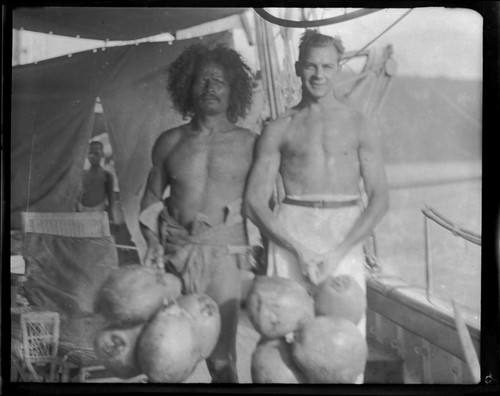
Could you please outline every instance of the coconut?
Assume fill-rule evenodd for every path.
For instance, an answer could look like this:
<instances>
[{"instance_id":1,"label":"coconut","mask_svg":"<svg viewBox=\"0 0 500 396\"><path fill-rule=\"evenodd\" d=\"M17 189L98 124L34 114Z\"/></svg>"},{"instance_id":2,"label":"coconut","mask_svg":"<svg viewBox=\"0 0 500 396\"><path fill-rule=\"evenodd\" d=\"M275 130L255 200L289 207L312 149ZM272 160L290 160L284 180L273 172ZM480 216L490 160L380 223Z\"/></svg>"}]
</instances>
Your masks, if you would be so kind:
<instances>
[{"instance_id":1,"label":"coconut","mask_svg":"<svg viewBox=\"0 0 500 396\"><path fill-rule=\"evenodd\" d=\"M342 317L349 320L357 325L365 313L366 309L366 297L364 292L359 284L352 276L346 275L340 275L333 277L331 276L317 286L313 293L315 304L315 315L329 315Z\"/></svg>"},{"instance_id":2,"label":"coconut","mask_svg":"<svg viewBox=\"0 0 500 396\"><path fill-rule=\"evenodd\" d=\"M148 378L149 382L172 383L179 383L183 381L192 373L198 362L202 360L201 352L196 337L192 316L175 302L159 311L150 323L145 326L137 345L137 360L142 371Z\"/></svg>"},{"instance_id":3,"label":"coconut","mask_svg":"<svg viewBox=\"0 0 500 396\"><path fill-rule=\"evenodd\" d=\"M300 370L294 362L291 353L291 346L283 338L275 339L269 339L261 338L258 343L252 355L251 362L251 375L253 383L290 383L295 384L307 382L307 378Z\"/></svg>"},{"instance_id":4,"label":"coconut","mask_svg":"<svg viewBox=\"0 0 500 396\"><path fill-rule=\"evenodd\" d=\"M292 356L297 365L306 375L310 382L315 383L353 383L360 374L364 372L367 356L367 345L364 337L356 326L350 321L344 318L328 316L318 316L298 329L294 334L294 339L292 347Z\"/></svg>"},{"instance_id":5,"label":"coconut","mask_svg":"<svg viewBox=\"0 0 500 396\"><path fill-rule=\"evenodd\" d=\"M135 349L138 338L145 324L140 324L133 327L125 328L114 327L112 326L99 330L94 340L94 349L97 357L107 369L119 378L130 378L142 374L136 359Z\"/></svg>"},{"instance_id":6,"label":"coconut","mask_svg":"<svg viewBox=\"0 0 500 396\"><path fill-rule=\"evenodd\" d=\"M219 308L213 299L206 295L202 294L191 294L180 297L177 301L180 307L186 310L193 318L193 324L199 346L201 351L202 357L207 358L213 351L218 341L221 327L221 321Z\"/></svg>"},{"instance_id":7,"label":"coconut","mask_svg":"<svg viewBox=\"0 0 500 396\"><path fill-rule=\"evenodd\" d=\"M181 295L181 282L177 277L157 268L138 265L129 265L118 268L111 273L103 284L98 292L95 305L95 311L103 316L108 322L121 325L139 323L148 321L161 308L165 301L173 301Z\"/></svg>"},{"instance_id":8,"label":"coconut","mask_svg":"<svg viewBox=\"0 0 500 396\"><path fill-rule=\"evenodd\" d=\"M254 327L263 337L270 338L278 338L296 330L298 326L314 317L314 302L312 298L302 286L296 282L290 279L275 276L271 277L263 276L258 276L255 280L247 300L247 308L250 320Z\"/></svg>"}]
</instances>

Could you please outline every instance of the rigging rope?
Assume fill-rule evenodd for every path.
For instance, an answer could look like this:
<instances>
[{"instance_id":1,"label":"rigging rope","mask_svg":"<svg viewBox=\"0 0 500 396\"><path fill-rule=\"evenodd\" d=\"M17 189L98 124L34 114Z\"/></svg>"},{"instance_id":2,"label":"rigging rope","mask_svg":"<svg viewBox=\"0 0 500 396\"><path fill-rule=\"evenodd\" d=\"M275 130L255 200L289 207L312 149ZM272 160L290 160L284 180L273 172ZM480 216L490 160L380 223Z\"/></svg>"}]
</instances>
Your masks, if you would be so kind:
<instances>
[{"instance_id":1,"label":"rigging rope","mask_svg":"<svg viewBox=\"0 0 500 396\"><path fill-rule=\"evenodd\" d=\"M343 15L325 19L310 21L294 21L280 18L276 17L268 12L262 8L254 8L255 12L264 19L268 22L281 26L285 27L294 28L303 28L316 27L344 22L353 19L376 12L382 9L363 9L351 12Z\"/></svg>"},{"instance_id":2,"label":"rigging rope","mask_svg":"<svg viewBox=\"0 0 500 396\"><path fill-rule=\"evenodd\" d=\"M441 91L437 89L431 84L424 82L431 90L439 95L455 110L466 119L477 126L481 128L481 123L470 115L467 112ZM410 9L407 11L388 27L377 36L360 49L353 54L346 57L342 60L340 64L343 65L351 59L358 55L369 46L408 15L413 9Z\"/></svg>"},{"instance_id":3,"label":"rigging rope","mask_svg":"<svg viewBox=\"0 0 500 396\"><path fill-rule=\"evenodd\" d=\"M343 62L341 62L341 65L345 64L348 60L358 55L363 51L369 46L372 44L384 34L392 28L410 13L413 9L410 9L407 11L394 22L378 35L359 50L357 51L352 55L348 57L344 58Z\"/></svg>"}]
</instances>

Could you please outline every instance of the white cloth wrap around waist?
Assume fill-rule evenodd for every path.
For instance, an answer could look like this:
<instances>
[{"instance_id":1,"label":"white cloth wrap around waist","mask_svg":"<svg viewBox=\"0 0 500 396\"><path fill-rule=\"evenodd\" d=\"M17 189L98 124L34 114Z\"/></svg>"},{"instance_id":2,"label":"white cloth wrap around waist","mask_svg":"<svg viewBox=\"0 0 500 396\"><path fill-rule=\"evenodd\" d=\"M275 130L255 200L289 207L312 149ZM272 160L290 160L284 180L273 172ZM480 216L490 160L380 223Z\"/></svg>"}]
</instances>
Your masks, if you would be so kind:
<instances>
[{"instance_id":1,"label":"white cloth wrap around waist","mask_svg":"<svg viewBox=\"0 0 500 396\"><path fill-rule=\"evenodd\" d=\"M339 208L319 208L299 206L290 204L281 204L276 214L289 234L303 245L313 251L322 254L331 250L341 242L361 213L361 204ZM287 278L293 279L308 288L309 286L294 255L271 242L269 242L267 275L271 276L276 275ZM360 243L347 254L333 273L334 276L345 274L351 276L355 279L366 294L365 270L364 265L365 261L362 243ZM306 195L302 196L288 196L295 200L342 201L359 199L357 195ZM366 336L365 318L364 316L358 326L362 334Z\"/></svg>"}]
</instances>

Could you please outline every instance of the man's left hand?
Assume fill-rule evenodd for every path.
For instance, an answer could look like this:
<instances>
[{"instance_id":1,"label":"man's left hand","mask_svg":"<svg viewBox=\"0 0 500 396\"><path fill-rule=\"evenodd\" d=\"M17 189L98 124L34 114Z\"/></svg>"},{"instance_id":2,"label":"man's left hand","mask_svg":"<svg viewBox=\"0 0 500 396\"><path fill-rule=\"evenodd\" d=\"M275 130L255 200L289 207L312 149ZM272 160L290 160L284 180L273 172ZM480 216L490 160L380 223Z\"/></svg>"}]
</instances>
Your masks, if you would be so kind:
<instances>
[{"instance_id":1,"label":"man's left hand","mask_svg":"<svg viewBox=\"0 0 500 396\"><path fill-rule=\"evenodd\" d=\"M325 280L329 276L333 274L338 267L343 257L337 250L332 250L322 255L320 260L317 265L318 270L317 283L315 284L319 284Z\"/></svg>"}]
</instances>

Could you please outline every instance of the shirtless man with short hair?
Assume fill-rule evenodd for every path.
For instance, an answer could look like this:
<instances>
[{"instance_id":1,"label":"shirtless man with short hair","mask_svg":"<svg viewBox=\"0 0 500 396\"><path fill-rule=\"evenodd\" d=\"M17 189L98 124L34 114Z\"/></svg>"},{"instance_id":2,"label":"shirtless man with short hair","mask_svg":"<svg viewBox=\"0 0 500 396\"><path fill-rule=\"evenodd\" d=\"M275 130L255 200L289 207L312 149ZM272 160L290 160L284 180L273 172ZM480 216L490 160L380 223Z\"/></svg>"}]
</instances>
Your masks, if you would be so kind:
<instances>
[{"instance_id":1,"label":"shirtless man with short hair","mask_svg":"<svg viewBox=\"0 0 500 396\"><path fill-rule=\"evenodd\" d=\"M364 272L364 257L361 243L370 233L388 209L388 190L379 141L373 126L368 118L358 111L340 101L335 95L335 87L340 69L339 62L344 49L339 39L323 35L313 31L307 31L301 41L296 71L302 82L302 98L300 103L281 117L267 125L257 143L256 158L250 175L246 193L245 208L247 214L269 240L268 275L277 275L294 279L310 290L330 275L347 274L353 276L366 291ZM282 178L285 196L277 211L273 212L268 205L274 190L278 173ZM364 210L360 204L360 183L362 179L369 202ZM358 327L366 336L365 321L364 317Z\"/></svg>"},{"instance_id":2,"label":"shirtless man with short hair","mask_svg":"<svg viewBox=\"0 0 500 396\"><path fill-rule=\"evenodd\" d=\"M93 141L89 143L88 159L90 164L90 168L84 171L82 179L82 189L80 198L77 207L77 212L100 212L107 211L111 221L113 218L114 192L114 183L112 174L100 166L100 162L104 155L102 142L97 141Z\"/></svg>"},{"instance_id":3,"label":"shirtless man with short hair","mask_svg":"<svg viewBox=\"0 0 500 396\"><path fill-rule=\"evenodd\" d=\"M190 122L166 131L156 140L152 155L153 165L141 203L141 229L148 245L146 264L164 264L166 270L180 276L184 293L206 293L219 305L222 320L219 342L207 363L213 382L238 382L236 367L236 336L241 290L240 267L247 258L248 241L241 211L242 198L251 163L256 134L235 124L237 118L244 116L251 104L252 78L248 67L234 50L220 46L210 50L198 44L187 48L169 68L169 92L177 109L186 117L192 117ZM170 195L163 200L164 190L170 188Z\"/></svg>"}]
</instances>

